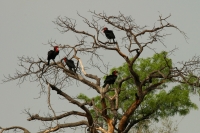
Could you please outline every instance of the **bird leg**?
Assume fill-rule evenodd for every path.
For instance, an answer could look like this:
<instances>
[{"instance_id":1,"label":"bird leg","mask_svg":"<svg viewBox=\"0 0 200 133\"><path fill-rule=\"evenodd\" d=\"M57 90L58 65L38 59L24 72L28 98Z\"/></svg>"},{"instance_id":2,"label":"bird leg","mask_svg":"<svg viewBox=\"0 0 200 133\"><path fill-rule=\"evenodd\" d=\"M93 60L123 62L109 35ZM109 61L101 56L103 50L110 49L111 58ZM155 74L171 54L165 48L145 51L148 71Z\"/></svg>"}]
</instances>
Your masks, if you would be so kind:
<instances>
[{"instance_id":1,"label":"bird leg","mask_svg":"<svg viewBox=\"0 0 200 133\"><path fill-rule=\"evenodd\" d=\"M49 59L47 65L51 64L50 63L50 60Z\"/></svg>"},{"instance_id":2,"label":"bird leg","mask_svg":"<svg viewBox=\"0 0 200 133\"><path fill-rule=\"evenodd\" d=\"M73 71L72 68L69 67L69 70L72 71Z\"/></svg>"},{"instance_id":3,"label":"bird leg","mask_svg":"<svg viewBox=\"0 0 200 133\"><path fill-rule=\"evenodd\" d=\"M56 64L55 60L53 58L54 63Z\"/></svg>"},{"instance_id":4,"label":"bird leg","mask_svg":"<svg viewBox=\"0 0 200 133\"><path fill-rule=\"evenodd\" d=\"M115 45L115 40L113 38L113 42Z\"/></svg>"}]
</instances>

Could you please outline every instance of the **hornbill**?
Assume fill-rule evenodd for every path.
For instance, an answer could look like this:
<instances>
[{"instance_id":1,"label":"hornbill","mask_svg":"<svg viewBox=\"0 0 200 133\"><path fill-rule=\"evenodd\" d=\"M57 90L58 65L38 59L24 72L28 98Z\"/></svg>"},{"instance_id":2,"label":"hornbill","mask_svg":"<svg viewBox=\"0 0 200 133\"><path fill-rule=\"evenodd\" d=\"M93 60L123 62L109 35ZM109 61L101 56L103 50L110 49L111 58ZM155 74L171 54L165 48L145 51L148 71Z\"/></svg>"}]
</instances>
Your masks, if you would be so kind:
<instances>
[{"instance_id":1,"label":"hornbill","mask_svg":"<svg viewBox=\"0 0 200 133\"><path fill-rule=\"evenodd\" d=\"M106 27L102 29L104 30L103 31L108 39L111 40L109 39L113 39L113 43L115 43L114 38L115 40L115 36L112 30L108 30L108 28Z\"/></svg>"},{"instance_id":2,"label":"hornbill","mask_svg":"<svg viewBox=\"0 0 200 133\"><path fill-rule=\"evenodd\" d=\"M64 58L63 58L65 62L69 69L70 70L74 72L76 73L75 67L76 68L73 60L70 59L69 61L66 57ZM73 69L74 70L72 70L72 69Z\"/></svg>"},{"instance_id":3,"label":"hornbill","mask_svg":"<svg viewBox=\"0 0 200 133\"><path fill-rule=\"evenodd\" d=\"M57 55L59 54L59 50L58 46L54 46L54 50L52 50L48 51L48 55L47 59L48 61L48 65L49 65L51 58L55 63L55 60L54 60Z\"/></svg>"},{"instance_id":4,"label":"hornbill","mask_svg":"<svg viewBox=\"0 0 200 133\"><path fill-rule=\"evenodd\" d=\"M114 84L115 80L116 80L118 71L114 70L112 73L112 75L110 75L106 76L106 79L105 79L103 87L106 87L107 84L111 85L109 84Z\"/></svg>"}]
</instances>

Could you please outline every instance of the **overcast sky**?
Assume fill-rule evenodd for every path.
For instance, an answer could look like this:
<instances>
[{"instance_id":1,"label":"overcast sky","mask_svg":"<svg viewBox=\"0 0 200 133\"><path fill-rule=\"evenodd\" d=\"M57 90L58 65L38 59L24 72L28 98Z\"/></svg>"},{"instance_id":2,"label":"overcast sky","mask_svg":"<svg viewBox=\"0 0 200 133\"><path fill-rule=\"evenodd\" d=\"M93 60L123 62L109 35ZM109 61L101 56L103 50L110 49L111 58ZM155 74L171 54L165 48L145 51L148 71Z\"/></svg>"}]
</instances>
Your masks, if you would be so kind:
<instances>
[{"instance_id":1,"label":"overcast sky","mask_svg":"<svg viewBox=\"0 0 200 133\"><path fill-rule=\"evenodd\" d=\"M176 30L170 30L171 36L166 37L165 44L167 48L162 45L161 46L152 45L153 48L157 48L158 51L169 50L177 47L179 48L172 57L174 62L185 61L191 58L195 55L200 55L199 51L200 33L199 35L200 25L200 0L194 0L191 1L187 0L178 1L170 0L160 1L162 0L144 1L129 0L123 1L111 0L107 1L103 0L99 1L91 0L84 1L84 2L76 0L71 1L61 0L45 0L41 1L37 0L32 1L22 0L0 0L0 43L1 47L0 52L0 59L1 63L0 68L0 79L3 80L5 75L6 76L10 74L13 75L16 69L23 71L17 64L19 56L25 56L34 57L37 61L38 57L46 58L47 54L47 51L51 49L47 44L49 40L55 40L63 44L75 44L77 41L74 34L61 34L57 29L58 27L51 21L55 21L58 16L62 17L66 16L77 20L78 26L87 31L88 27L78 17L77 12L89 19L91 19L91 14L87 11L91 10L100 13L104 12L108 15L118 15L120 12L127 16L131 15L137 24L142 26L146 25L152 27L159 17L159 15L167 16L170 14L169 22L177 26L186 33L189 39L186 42L183 36ZM40 89L36 83L30 83L29 81L25 81L21 86L17 86L17 81L13 81L4 84L0 84L0 126L4 127L15 126L23 126L33 133L36 132L40 128L44 128L41 122L34 121L28 122L27 117L23 112L24 109L29 109L33 114L38 113L42 116L48 109L46 102L46 98L45 94L38 98ZM190 114L183 118L178 116L174 118L179 124L178 128L180 133L187 133L191 132L196 133L200 132L200 110L190 111ZM65 101L60 100L52 91L52 103L57 112L65 111L69 111L73 108L74 110L78 108ZM76 87L66 89L67 93L73 96L77 96L80 92L89 91L91 97L96 94L92 89L88 89L86 86ZM121 65L123 60L114 56L112 60L110 68ZM196 95L191 95L193 101L200 107L199 97ZM141 56L152 56L152 52L148 50ZM120 33L116 32L116 40L120 42ZM70 121L75 121L79 118L71 118ZM65 54L61 54L57 59L59 59Z\"/></svg>"}]
</instances>

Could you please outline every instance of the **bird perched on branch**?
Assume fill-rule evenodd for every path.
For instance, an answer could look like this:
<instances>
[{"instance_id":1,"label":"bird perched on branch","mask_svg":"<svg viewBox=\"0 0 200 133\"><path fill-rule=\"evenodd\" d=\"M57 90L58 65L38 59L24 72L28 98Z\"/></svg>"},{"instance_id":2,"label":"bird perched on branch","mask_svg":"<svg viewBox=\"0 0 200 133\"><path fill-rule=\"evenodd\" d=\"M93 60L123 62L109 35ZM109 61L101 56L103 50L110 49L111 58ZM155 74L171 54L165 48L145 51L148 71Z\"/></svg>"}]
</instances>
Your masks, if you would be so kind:
<instances>
[{"instance_id":1,"label":"bird perched on branch","mask_svg":"<svg viewBox=\"0 0 200 133\"><path fill-rule=\"evenodd\" d=\"M137 93L135 93L135 97L136 101L139 100L139 97Z\"/></svg>"},{"instance_id":2,"label":"bird perched on branch","mask_svg":"<svg viewBox=\"0 0 200 133\"><path fill-rule=\"evenodd\" d=\"M106 76L106 79L105 79L103 87L106 87L107 84L110 84L108 85L113 84L114 84L115 80L117 79L117 75L118 71L114 70L112 73L112 75L110 75Z\"/></svg>"},{"instance_id":3,"label":"bird perched on branch","mask_svg":"<svg viewBox=\"0 0 200 133\"><path fill-rule=\"evenodd\" d=\"M66 57L64 58L63 58L65 62L69 69L70 70L76 73L75 67L76 68L73 60L70 59L69 61Z\"/></svg>"},{"instance_id":4,"label":"bird perched on branch","mask_svg":"<svg viewBox=\"0 0 200 133\"><path fill-rule=\"evenodd\" d=\"M48 55L47 59L48 61L48 65L49 65L51 58L55 63L55 60L54 60L57 55L59 54L59 50L58 46L54 46L54 50L52 50L48 51Z\"/></svg>"},{"instance_id":5,"label":"bird perched on branch","mask_svg":"<svg viewBox=\"0 0 200 133\"><path fill-rule=\"evenodd\" d=\"M115 43L114 38L115 40L115 36L112 30L108 30L108 28L106 27L102 29L104 30L103 31L108 39L111 40L109 39L113 39L113 43Z\"/></svg>"}]
</instances>

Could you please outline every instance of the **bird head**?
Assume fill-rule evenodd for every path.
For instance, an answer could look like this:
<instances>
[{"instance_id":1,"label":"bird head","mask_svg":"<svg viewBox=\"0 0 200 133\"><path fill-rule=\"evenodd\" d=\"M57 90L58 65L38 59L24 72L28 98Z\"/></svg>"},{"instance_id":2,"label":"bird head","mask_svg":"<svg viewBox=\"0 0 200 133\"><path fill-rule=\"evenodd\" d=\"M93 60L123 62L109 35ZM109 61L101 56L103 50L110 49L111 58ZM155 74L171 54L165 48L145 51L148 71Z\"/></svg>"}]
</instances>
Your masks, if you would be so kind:
<instances>
[{"instance_id":1,"label":"bird head","mask_svg":"<svg viewBox=\"0 0 200 133\"><path fill-rule=\"evenodd\" d=\"M58 46L54 46L54 51L58 52L59 50Z\"/></svg>"},{"instance_id":2,"label":"bird head","mask_svg":"<svg viewBox=\"0 0 200 133\"><path fill-rule=\"evenodd\" d=\"M118 71L114 70L112 73L112 75L117 75Z\"/></svg>"},{"instance_id":3,"label":"bird head","mask_svg":"<svg viewBox=\"0 0 200 133\"><path fill-rule=\"evenodd\" d=\"M67 58L65 57L62 59L66 62L67 62Z\"/></svg>"},{"instance_id":4,"label":"bird head","mask_svg":"<svg viewBox=\"0 0 200 133\"><path fill-rule=\"evenodd\" d=\"M107 27L106 28L105 26L102 30L103 32L109 29Z\"/></svg>"}]
</instances>

